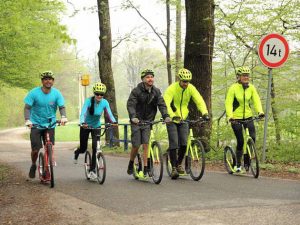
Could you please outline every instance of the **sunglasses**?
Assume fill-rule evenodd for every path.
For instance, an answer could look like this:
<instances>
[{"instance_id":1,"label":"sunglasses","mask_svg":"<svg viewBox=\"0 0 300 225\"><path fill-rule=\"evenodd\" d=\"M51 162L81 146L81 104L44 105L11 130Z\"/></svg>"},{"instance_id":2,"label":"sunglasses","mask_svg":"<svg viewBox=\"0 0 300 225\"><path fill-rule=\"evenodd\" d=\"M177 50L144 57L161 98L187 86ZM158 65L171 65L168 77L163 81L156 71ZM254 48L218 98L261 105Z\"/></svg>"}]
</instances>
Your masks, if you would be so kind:
<instances>
[{"instance_id":1,"label":"sunglasses","mask_svg":"<svg viewBox=\"0 0 300 225\"><path fill-rule=\"evenodd\" d=\"M102 93L94 93L94 95L99 96L104 96L104 94Z\"/></svg>"},{"instance_id":2,"label":"sunglasses","mask_svg":"<svg viewBox=\"0 0 300 225\"><path fill-rule=\"evenodd\" d=\"M43 80L55 80L51 77L45 77L43 78L41 79Z\"/></svg>"},{"instance_id":3,"label":"sunglasses","mask_svg":"<svg viewBox=\"0 0 300 225\"><path fill-rule=\"evenodd\" d=\"M189 83L191 81L183 80L181 81L184 83Z\"/></svg>"}]
</instances>

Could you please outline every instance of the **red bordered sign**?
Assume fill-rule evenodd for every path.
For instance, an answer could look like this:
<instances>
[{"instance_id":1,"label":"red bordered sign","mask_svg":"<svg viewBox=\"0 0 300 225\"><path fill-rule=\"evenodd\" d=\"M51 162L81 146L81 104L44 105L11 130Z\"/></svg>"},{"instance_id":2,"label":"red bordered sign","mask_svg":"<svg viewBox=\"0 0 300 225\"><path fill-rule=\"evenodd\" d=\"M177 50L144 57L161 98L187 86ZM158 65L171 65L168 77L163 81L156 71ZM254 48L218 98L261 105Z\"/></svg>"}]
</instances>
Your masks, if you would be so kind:
<instances>
[{"instance_id":1,"label":"red bordered sign","mask_svg":"<svg viewBox=\"0 0 300 225\"><path fill-rule=\"evenodd\" d=\"M273 33L274 34L270 34L263 37L259 45L258 52L261 62L266 66L270 68L275 68L279 67L287 60L289 53L289 48L288 43L285 38L281 35Z\"/></svg>"}]
</instances>

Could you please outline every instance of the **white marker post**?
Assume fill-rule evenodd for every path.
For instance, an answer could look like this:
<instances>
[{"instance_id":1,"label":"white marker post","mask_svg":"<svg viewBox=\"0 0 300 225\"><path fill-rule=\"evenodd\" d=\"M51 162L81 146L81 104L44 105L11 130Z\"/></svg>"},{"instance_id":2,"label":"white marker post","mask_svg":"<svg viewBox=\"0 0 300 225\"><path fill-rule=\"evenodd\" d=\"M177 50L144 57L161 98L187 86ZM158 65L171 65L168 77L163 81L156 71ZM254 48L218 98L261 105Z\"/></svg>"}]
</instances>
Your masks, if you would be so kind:
<instances>
[{"instance_id":1,"label":"white marker post","mask_svg":"<svg viewBox=\"0 0 300 225\"><path fill-rule=\"evenodd\" d=\"M265 162L266 154L265 155L266 149L267 130L268 124L268 119L270 104L271 85L272 81L272 68L276 68L279 67L287 60L289 52L289 48L288 44L286 40L282 35L276 34L272 33L274 34L269 34L265 36L262 38L258 48L258 54L262 63L266 66L268 67L268 88L267 92L266 111L265 118L264 131L263 150L262 161Z\"/></svg>"}]
</instances>

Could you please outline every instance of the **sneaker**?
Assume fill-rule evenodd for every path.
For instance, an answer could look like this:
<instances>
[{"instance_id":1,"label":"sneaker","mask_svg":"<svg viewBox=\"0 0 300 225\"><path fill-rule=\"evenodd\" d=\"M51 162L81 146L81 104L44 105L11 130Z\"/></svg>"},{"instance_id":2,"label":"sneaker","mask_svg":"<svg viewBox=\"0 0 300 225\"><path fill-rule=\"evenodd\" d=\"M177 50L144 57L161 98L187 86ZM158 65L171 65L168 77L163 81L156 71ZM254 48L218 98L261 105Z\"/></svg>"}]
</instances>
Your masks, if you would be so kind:
<instances>
[{"instance_id":1,"label":"sneaker","mask_svg":"<svg viewBox=\"0 0 300 225\"><path fill-rule=\"evenodd\" d=\"M179 175L177 171L176 167L173 167L172 170L171 175L171 179L176 179L180 176Z\"/></svg>"},{"instance_id":2,"label":"sneaker","mask_svg":"<svg viewBox=\"0 0 300 225\"><path fill-rule=\"evenodd\" d=\"M133 162L130 161L128 166L127 173L128 175L132 175L133 173Z\"/></svg>"},{"instance_id":3,"label":"sneaker","mask_svg":"<svg viewBox=\"0 0 300 225\"><path fill-rule=\"evenodd\" d=\"M238 173L241 172L241 167L234 166L234 172Z\"/></svg>"},{"instance_id":4,"label":"sneaker","mask_svg":"<svg viewBox=\"0 0 300 225\"><path fill-rule=\"evenodd\" d=\"M183 175L185 172L182 166L183 165L178 165L176 169L179 175Z\"/></svg>"},{"instance_id":5,"label":"sneaker","mask_svg":"<svg viewBox=\"0 0 300 225\"><path fill-rule=\"evenodd\" d=\"M78 162L78 156L77 152L78 148L75 148L74 151L74 156L73 160L74 164L77 164Z\"/></svg>"},{"instance_id":6,"label":"sneaker","mask_svg":"<svg viewBox=\"0 0 300 225\"><path fill-rule=\"evenodd\" d=\"M36 165L34 164L30 167L29 176L31 178L35 178L36 169Z\"/></svg>"},{"instance_id":7,"label":"sneaker","mask_svg":"<svg viewBox=\"0 0 300 225\"><path fill-rule=\"evenodd\" d=\"M97 176L95 172L94 171L90 171L89 175L90 179L94 180L97 179Z\"/></svg>"}]
</instances>

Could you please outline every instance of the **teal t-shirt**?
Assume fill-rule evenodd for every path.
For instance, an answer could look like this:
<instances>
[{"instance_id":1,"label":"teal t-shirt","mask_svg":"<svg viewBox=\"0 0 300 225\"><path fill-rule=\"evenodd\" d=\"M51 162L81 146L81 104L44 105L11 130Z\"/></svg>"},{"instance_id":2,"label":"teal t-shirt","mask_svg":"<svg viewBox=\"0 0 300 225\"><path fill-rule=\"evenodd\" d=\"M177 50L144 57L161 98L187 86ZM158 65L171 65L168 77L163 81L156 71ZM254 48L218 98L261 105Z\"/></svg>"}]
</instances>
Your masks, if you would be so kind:
<instances>
[{"instance_id":1,"label":"teal t-shirt","mask_svg":"<svg viewBox=\"0 0 300 225\"><path fill-rule=\"evenodd\" d=\"M31 106L30 115L30 121L34 124L36 124L43 127L48 127L50 123L54 123L56 120L56 112L58 107L60 107L64 106L65 102L63 97L59 90L56 90L58 89L52 87L49 93L46 94L43 92L41 87L37 87L33 89L32 89L24 99L24 103L30 106ZM52 128L56 126L56 124L55 123L52 127Z\"/></svg>"}]
</instances>

